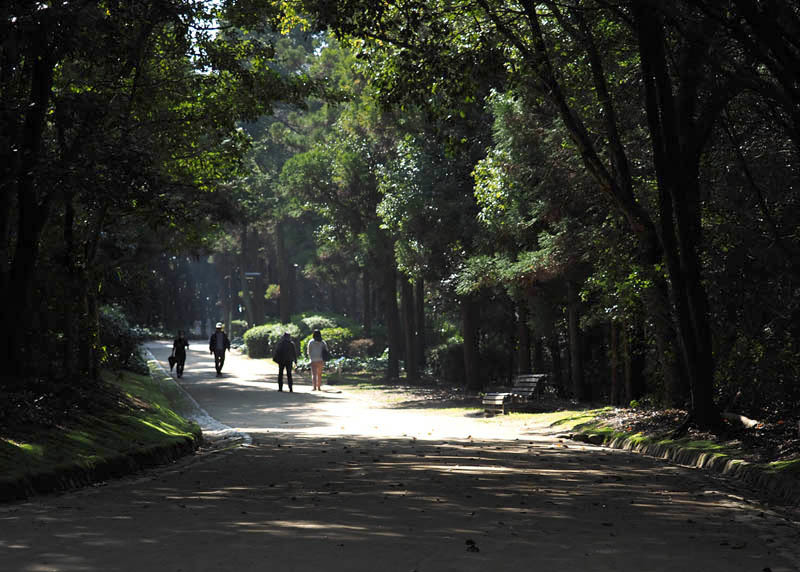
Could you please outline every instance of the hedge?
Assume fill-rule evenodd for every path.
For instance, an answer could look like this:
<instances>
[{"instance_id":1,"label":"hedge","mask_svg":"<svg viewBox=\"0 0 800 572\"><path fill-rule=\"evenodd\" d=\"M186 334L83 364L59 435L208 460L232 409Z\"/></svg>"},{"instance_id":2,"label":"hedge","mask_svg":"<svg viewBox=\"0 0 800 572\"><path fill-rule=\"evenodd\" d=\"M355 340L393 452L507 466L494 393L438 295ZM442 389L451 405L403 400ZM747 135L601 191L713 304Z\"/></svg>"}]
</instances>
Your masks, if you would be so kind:
<instances>
[{"instance_id":1,"label":"hedge","mask_svg":"<svg viewBox=\"0 0 800 572\"><path fill-rule=\"evenodd\" d=\"M338 328L326 328L321 330L321 334L323 339L326 343L333 358L344 357L349 357L349 345L355 338L354 333L348 328L336 327ZM309 335L300 342L299 350L302 356L308 357L306 352L308 344L312 340L312 335Z\"/></svg>"},{"instance_id":2,"label":"hedge","mask_svg":"<svg viewBox=\"0 0 800 572\"><path fill-rule=\"evenodd\" d=\"M248 355L253 358L267 358L272 356L276 344L286 332L290 333L295 341L300 336L301 332L299 327L293 324L272 323L254 327L245 332L244 337Z\"/></svg>"}]
</instances>

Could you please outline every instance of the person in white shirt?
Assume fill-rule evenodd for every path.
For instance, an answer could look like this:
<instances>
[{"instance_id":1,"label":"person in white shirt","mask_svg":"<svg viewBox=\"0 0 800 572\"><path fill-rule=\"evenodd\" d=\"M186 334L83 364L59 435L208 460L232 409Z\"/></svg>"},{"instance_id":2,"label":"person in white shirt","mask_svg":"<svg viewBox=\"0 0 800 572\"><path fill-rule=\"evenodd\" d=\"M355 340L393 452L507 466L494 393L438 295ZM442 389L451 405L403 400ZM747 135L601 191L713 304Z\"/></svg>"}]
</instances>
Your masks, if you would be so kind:
<instances>
[{"instance_id":1,"label":"person in white shirt","mask_svg":"<svg viewBox=\"0 0 800 572\"><path fill-rule=\"evenodd\" d=\"M310 363L312 375L312 391L321 389L322 371L329 351L327 345L323 340L319 330L315 330L307 346L307 353L311 363Z\"/></svg>"}]
</instances>

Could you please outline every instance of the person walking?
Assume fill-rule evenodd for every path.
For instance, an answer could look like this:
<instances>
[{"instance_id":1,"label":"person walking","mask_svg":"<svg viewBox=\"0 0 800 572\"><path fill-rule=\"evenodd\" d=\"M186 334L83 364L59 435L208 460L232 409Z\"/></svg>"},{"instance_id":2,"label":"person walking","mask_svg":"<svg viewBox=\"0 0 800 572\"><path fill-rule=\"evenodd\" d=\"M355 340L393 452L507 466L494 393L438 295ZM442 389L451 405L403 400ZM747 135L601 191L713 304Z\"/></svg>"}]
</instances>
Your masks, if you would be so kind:
<instances>
[{"instance_id":1,"label":"person walking","mask_svg":"<svg viewBox=\"0 0 800 572\"><path fill-rule=\"evenodd\" d=\"M296 348L291 338L291 334L286 332L276 345L273 356L273 360L279 365L278 382L278 391L283 391L283 371L286 370L286 374L289 391L293 393L292 370L292 364L297 365L297 353Z\"/></svg>"},{"instance_id":2,"label":"person walking","mask_svg":"<svg viewBox=\"0 0 800 572\"><path fill-rule=\"evenodd\" d=\"M223 325L220 321L216 325L216 330L211 336L209 342L209 349L211 354L214 355L215 361L215 368L217 373L217 377L221 377L221 373L225 358L225 351L230 349L230 342L227 336L222 329Z\"/></svg>"},{"instance_id":3,"label":"person walking","mask_svg":"<svg viewBox=\"0 0 800 572\"><path fill-rule=\"evenodd\" d=\"M178 331L178 336L173 342L172 356L174 356L175 360L177 377L181 378L183 374L186 357L186 351L189 346L188 341L185 337L183 330Z\"/></svg>"},{"instance_id":4,"label":"person walking","mask_svg":"<svg viewBox=\"0 0 800 572\"><path fill-rule=\"evenodd\" d=\"M321 390L322 371L324 367L324 362L327 361L329 354L328 346L323 340L320 330L314 330L312 337L307 346L307 352L310 362L312 377L312 391L317 390Z\"/></svg>"}]
</instances>

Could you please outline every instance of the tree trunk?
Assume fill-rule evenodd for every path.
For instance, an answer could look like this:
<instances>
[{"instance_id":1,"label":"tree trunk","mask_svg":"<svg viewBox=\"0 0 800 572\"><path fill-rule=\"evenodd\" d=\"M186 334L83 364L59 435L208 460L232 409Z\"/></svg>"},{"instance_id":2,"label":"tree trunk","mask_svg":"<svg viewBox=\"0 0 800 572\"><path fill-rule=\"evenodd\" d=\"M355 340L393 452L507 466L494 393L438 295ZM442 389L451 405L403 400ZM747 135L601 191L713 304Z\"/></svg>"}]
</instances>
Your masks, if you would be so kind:
<instances>
[{"instance_id":1,"label":"tree trunk","mask_svg":"<svg viewBox=\"0 0 800 572\"><path fill-rule=\"evenodd\" d=\"M538 336L534 338L533 345L533 367L532 372L537 373L545 371L544 362L543 342L542 338Z\"/></svg>"},{"instance_id":2,"label":"tree trunk","mask_svg":"<svg viewBox=\"0 0 800 572\"><path fill-rule=\"evenodd\" d=\"M582 400L586 398L586 394L584 386L583 364L582 359L581 335L579 327L580 303L577 285L571 281L567 281L568 305L569 350L570 360L570 377L573 396L578 400Z\"/></svg>"},{"instance_id":3,"label":"tree trunk","mask_svg":"<svg viewBox=\"0 0 800 572\"><path fill-rule=\"evenodd\" d=\"M471 297L467 297L461 300L462 332L464 343L465 384L467 390L474 391L478 391L483 388L480 376L480 367L478 351L478 329L479 311L476 303Z\"/></svg>"},{"instance_id":4,"label":"tree trunk","mask_svg":"<svg viewBox=\"0 0 800 572\"><path fill-rule=\"evenodd\" d=\"M239 270L240 278L240 282L242 290L242 298L245 309L246 320L249 326L255 325L255 314L247 276L247 268L250 268L248 255L249 251L249 232L248 225L244 223L241 233L241 246ZM229 329L228 334L232 335Z\"/></svg>"},{"instance_id":5,"label":"tree trunk","mask_svg":"<svg viewBox=\"0 0 800 572\"><path fill-rule=\"evenodd\" d=\"M256 257L257 264L254 271L258 271L258 275L253 280L254 287L253 298L253 322L249 323L247 327L251 328L257 325L262 325L265 321L265 297L266 287L264 279L265 277L265 268L261 257Z\"/></svg>"},{"instance_id":6,"label":"tree trunk","mask_svg":"<svg viewBox=\"0 0 800 572\"><path fill-rule=\"evenodd\" d=\"M419 380L418 361L416 354L417 345L416 341L415 310L413 291L413 286L405 276L401 276L401 290L403 322L403 329L405 337L405 368L408 381L415 382Z\"/></svg>"},{"instance_id":7,"label":"tree trunk","mask_svg":"<svg viewBox=\"0 0 800 572\"><path fill-rule=\"evenodd\" d=\"M417 348L416 352L417 362L420 370L424 370L426 363L426 338L425 334L426 330L425 319L425 291L423 278L417 278L415 285L415 319Z\"/></svg>"},{"instance_id":8,"label":"tree trunk","mask_svg":"<svg viewBox=\"0 0 800 572\"><path fill-rule=\"evenodd\" d=\"M275 231L276 247L276 252L278 267L278 274L280 291L279 302L280 321L284 324L288 324L291 318L292 294L292 289L290 271L283 230L284 224L279 221L276 225Z\"/></svg>"},{"instance_id":9,"label":"tree trunk","mask_svg":"<svg viewBox=\"0 0 800 572\"><path fill-rule=\"evenodd\" d=\"M388 380L396 380L400 378L399 357L401 344L401 340L397 294L397 281L396 270L393 264L388 264L384 271L384 311L387 327L387 342L389 349L389 355L386 376Z\"/></svg>"},{"instance_id":10,"label":"tree trunk","mask_svg":"<svg viewBox=\"0 0 800 572\"><path fill-rule=\"evenodd\" d=\"M77 336L75 304L80 297L77 287L77 270L75 262L76 256L74 234L74 215L73 192L65 193L64 202L64 256L63 263L65 267L66 281L65 290L69 293L64 308L62 316L63 322L62 328L64 336L62 345L63 357L63 370L66 378L72 379L77 372L76 348L78 347Z\"/></svg>"},{"instance_id":11,"label":"tree trunk","mask_svg":"<svg viewBox=\"0 0 800 572\"><path fill-rule=\"evenodd\" d=\"M625 390L625 400L627 404L642 397L646 391L645 374L645 345L643 324L640 319L634 319L623 335L623 341L625 357L624 366Z\"/></svg>"},{"instance_id":12,"label":"tree trunk","mask_svg":"<svg viewBox=\"0 0 800 572\"><path fill-rule=\"evenodd\" d=\"M702 127L710 125L714 119L715 107L703 110L705 117L698 113L699 91L696 70L700 68L696 59L705 55L706 47L699 43L683 49L681 61L677 63L679 81L674 81L664 49L665 31L658 11L651 6L637 4L633 12L638 29L640 59L645 89L645 101L658 187L661 229L660 235L671 283L677 320L681 352L691 389L691 416L700 427L718 426L720 420L719 411L713 399L713 385L714 371L708 303L701 276L699 250L701 235L699 189L699 165L701 150L710 130Z\"/></svg>"},{"instance_id":13,"label":"tree trunk","mask_svg":"<svg viewBox=\"0 0 800 572\"><path fill-rule=\"evenodd\" d=\"M370 338L372 331L372 322L373 318L372 305L372 294L370 277L367 268L362 269L363 299L363 327L365 336Z\"/></svg>"},{"instance_id":14,"label":"tree trunk","mask_svg":"<svg viewBox=\"0 0 800 572\"><path fill-rule=\"evenodd\" d=\"M3 206L9 203L12 189L16 189L17 209L16 243L12 261L7 276L3 276L4 291L0 293L5 301L6 313L4 323L13 324L13 328L2 328L0 335L0 359L4 364L2 376L17 377L24 375L30 360L27 344L19 342L30 334L33 301L32 296L34 275L39 253L39 242L42 230L47 220L51 194L39 195L34 174L40 161L43 135L52 92L53 74L55 63L49 44L52 24L50 17L45 13L40 21L40 27L36 42L30 43L30 53L26 53L20 72L23 77L30 77L29 105L25 107L25 114L17 140L11 142L18 146L11 167L11 176L3 182ZM2 232L8 233L9 228L1 228Z\"/></svg>"},{"instance_id":15,"label":"tree trunk","mask_svg":"<svg viewBox=\"0 0 800 572\"><path fill-rule=\"evenodd\" d=\"M518 344L517 349L517 373L522 374L531 373L530 330L528 323L528 311L525 303L518 304L517 335Z\"/></svg>"},{"instance_id":16,"label":"tree trunk","mask_svg":"<svg viewBox=\"0 0 800 572\"><path fill-rule=\"evenodd\" d=\"M555 328L553 328L553 332L548 337L548 347L551 355L552 367L552 381L554 385L560 389L560 393L564 395L564 384L562 372L562 363L560 346Z\"/></svg>"},{"instance_id":17,"label":"tree trunk","mask_svg":"<svg viewBox=\"0 0 800 572\"><path fill-rule=\"evenodd\" d=\"M609 400L612 405L620 405L622 400L622 394L619 373L619 327L616 320L611 320L609 327L610 378L611 382Z\"/></svg>"}]
</instances>

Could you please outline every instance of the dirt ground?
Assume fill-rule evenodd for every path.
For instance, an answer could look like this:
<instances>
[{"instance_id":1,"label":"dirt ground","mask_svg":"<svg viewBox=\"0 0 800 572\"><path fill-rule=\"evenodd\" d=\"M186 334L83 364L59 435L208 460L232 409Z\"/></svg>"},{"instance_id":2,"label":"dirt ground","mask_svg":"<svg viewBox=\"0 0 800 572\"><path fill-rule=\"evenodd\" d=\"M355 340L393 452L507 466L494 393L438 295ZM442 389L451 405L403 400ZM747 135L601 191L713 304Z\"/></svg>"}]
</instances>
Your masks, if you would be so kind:
<instances>
[{"instance_id":1,"label":"dirt ground","mask_svg":"<svg viewBox=\"0 0 800 572\"><path fill-rule=\"evenodd\" d=\"M191 347L183 386L214 419L250 436L248 445L225 448L226 439L172 466L113 483L0 507L0 571L226 571L230 570L399 571L543 570L636 571L800 571L800 515L796 509L759 503L757 494L723 478L624 452L559 440L554 429L535 425L518 416L486 419L479 415L433 406L429 400L401 398L384 392L340 390L327 385L324 392L311 392L308 379L296 380L294 393L278 392L272 363L230 355L222 378L216 378L206 350ZM153 343L152 352L165 362L169 346ZM224 435L218 425L209 434Z\"/></svg>"}]
</instances>

